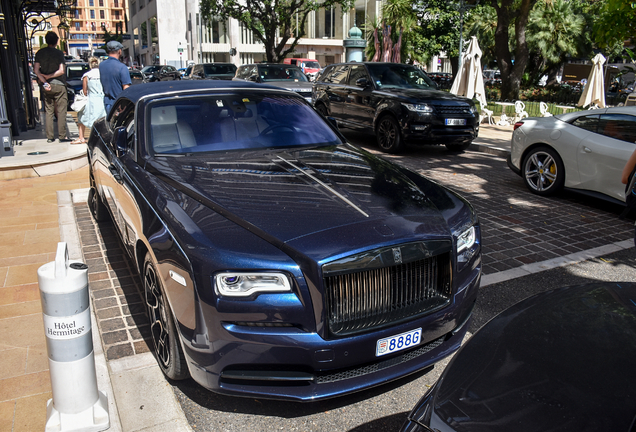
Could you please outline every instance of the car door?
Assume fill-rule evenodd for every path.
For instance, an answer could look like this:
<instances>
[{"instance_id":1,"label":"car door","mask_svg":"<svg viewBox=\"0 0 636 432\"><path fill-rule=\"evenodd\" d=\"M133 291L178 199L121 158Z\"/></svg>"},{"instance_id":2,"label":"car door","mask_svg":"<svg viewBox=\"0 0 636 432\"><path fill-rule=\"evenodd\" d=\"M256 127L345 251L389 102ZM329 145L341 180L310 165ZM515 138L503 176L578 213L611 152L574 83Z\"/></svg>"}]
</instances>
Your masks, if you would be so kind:
<instances>
[{"instance_id":1,"label":"car door","mask_svg":"<svg viewBox=\"0 0 636 432\"><path fill-rule=\"evenodd\" d=\"M347 81L350 68L350 65L345 64L343 65L335 65L332 73L327 76L323 82L323 89L329 101L330 107L330 115L334 117L340 121L347 122L343 115L344 105L348 94L347 91Z\"/></svg>"},{"instance_id":2,"label":"car door","mask_svg":"<svg viewBox=\"0 0 636 432\"><path fill-rule=\"evenodd\" d=\"M139 226L140 215L134 198L132 181L128 171L136 166L134 159L135 149L135 141L134 103L123 99L113 109L113 114L110 120L110 126L113 133L111 141L107 145L108 172L106 177L103 181L103 191L106 204L109 208L116 226L120 233L122 240L127 247L131 247L135 244L136 236L135 226ZM114 141L116 130L121 127L126 128L127 136L127 151L123 154L117 155L116 145Z\"/></svg>"},{"instance_id":3,"label":"car door","mask_svg":"<svg viewBox=\"0 0 636 432\"><path fill-rule=\"evenodd\" d=\"M622 171L628 159L636 148L636 116L625 114L601 114L599 118L597 133L593 133L581 140L578 146L578 170L580 178L580 188L603 193L624 202L624 186L621 182Z\"/></svg>"},{"instance_id":4,"label":"car door","mask_svg":"<svg viewBox=\"0 0 636 432\"><path fill-rule=\"evenodd\" d=\"M362 128L372 128L375 111L371 104L373 88L373 84L369 75L363 65L352 65L350 70L346 88L346 97L343 106L342 118L349 122L354 126Z\"/></svg>"}]
</instances>

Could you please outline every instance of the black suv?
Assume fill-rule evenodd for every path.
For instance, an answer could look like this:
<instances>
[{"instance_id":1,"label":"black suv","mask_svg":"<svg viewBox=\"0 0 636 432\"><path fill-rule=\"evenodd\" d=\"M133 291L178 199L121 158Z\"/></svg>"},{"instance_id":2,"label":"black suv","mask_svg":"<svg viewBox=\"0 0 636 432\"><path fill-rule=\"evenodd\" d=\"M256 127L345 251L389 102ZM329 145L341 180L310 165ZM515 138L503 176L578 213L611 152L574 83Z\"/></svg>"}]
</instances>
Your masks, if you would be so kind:
<instances>
[{"instance_id":1,"label":"black suv","mask_svg":"<svg viewBox=\"0 0 636 432\"><path fill-rule=\"evenodd\" d=\"M395 63L354 62L330 65L318 76L313 86L312 101L315 107L322 115L334 117L342 127L364 129L375 133L378 145L384 152L395 153L401 151L405 139L430 144L445 144L449 150L456 151L466 150L478 132L479 116L472 100L437 90L435 85L427 75L415 66Z\"/></svg>"},{"instance_id":2,"label":"black suv","mask_svg":"<svg viewBox=\"0 0 636 432\"><path fill-rule=\"evenodd\" d=\"M234 80L245 81L250 81L260 83L265 83L292 91L297 93L311 103L312 99L312 84L299 67L291 65L268 63L261 63L259 64L251 64L240 66L238 69Z\"/></svg>"},{"instance_id":3,"label":"black suv","mask_svg":"<svg viewBox=\"0 0 636 432\"><path fill-rule=\"evenodd\" d=\"M233 63L204 63L202 64L197 64L194 66L190 75L190 79L196 80L197 79L231 80L234 78L237 68Z\"/></svg>"},{"instance_id":4,"label":"black suv","mask_svg":"<svg viewBox=\"0 0 636 432\"><path fill-rule=\"evenodd\" d=\"M180 80L181 78L180 72L174 67L169 65L151 65L143 68L141 71L144 76L148 82L164 81L173 80Z\"/></svg>"}]
</instances>

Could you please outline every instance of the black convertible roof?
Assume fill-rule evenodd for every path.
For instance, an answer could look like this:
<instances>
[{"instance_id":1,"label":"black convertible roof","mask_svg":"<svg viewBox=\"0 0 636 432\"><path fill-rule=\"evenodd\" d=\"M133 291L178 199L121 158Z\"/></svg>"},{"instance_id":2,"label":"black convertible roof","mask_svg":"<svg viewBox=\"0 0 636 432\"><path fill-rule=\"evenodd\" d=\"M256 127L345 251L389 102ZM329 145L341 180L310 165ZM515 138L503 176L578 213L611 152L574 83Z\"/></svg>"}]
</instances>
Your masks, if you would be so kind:
<instances>
[{"instance_id":1,"label":"black convertible roof","mask_svg":"<svg viewBox=\"0 0 636 432\"><path fill-rule=\"evenodd\" d=\"M142 98L149 95L160 95L164 94L177 93L181 91L188 92L199 89L203 91L209 90L222 89L236 90L241 89L269 89L281 92L281 88L272 86L244 81L216 80L183 80L181 81L166 81L150 83L145 83L131 86L125 90L120 94L118 99L125 98L136 103Z\"/></svg>"}]
</instances>

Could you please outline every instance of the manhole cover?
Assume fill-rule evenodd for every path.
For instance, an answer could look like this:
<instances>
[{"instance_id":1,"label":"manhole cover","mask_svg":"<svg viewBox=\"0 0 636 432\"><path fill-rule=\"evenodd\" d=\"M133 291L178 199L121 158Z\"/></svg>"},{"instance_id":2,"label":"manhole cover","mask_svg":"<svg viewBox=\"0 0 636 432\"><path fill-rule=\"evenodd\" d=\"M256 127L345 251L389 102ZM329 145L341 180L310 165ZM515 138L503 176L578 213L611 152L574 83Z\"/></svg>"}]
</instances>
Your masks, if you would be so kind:
<instances>
[{"instance_id":1,"label":"manhole cover","mask_svg":"<svg viewBox=\"0 0 636 432\"><path fill-rule=\"evenodd\" d=\"M32 152L26 154L28 155L39 155L48 154L48 152L44 151L35 151L37 152Z\"/></svg>"}]
</instances>

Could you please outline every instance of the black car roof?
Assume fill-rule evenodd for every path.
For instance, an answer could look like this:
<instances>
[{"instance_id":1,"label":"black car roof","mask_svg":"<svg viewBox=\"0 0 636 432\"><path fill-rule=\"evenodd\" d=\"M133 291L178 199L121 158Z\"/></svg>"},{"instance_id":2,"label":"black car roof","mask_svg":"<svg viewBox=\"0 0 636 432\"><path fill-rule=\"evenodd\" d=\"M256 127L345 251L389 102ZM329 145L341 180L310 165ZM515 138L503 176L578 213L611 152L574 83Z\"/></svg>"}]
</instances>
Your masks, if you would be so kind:
<instances>
[{"instance_id":1,"label":"black car roof","mask_svg":"<svg viewBox=\"0 0 636 432\"><path fill-rule=\"evenodd\" d=\"M242 81L227 81L205 80L184 80L182 81L164 81L133 86L129 87L119 95L119 99L124 98L136 103L142 98L149 95L172 93L182 91L203 90L201 91L220 89L269 89L281 92L281 88L268 85Z\"/></svg>"}]
</instances>

